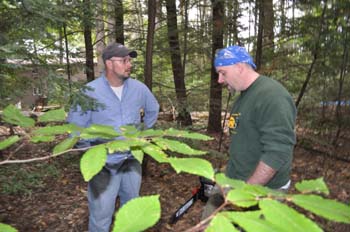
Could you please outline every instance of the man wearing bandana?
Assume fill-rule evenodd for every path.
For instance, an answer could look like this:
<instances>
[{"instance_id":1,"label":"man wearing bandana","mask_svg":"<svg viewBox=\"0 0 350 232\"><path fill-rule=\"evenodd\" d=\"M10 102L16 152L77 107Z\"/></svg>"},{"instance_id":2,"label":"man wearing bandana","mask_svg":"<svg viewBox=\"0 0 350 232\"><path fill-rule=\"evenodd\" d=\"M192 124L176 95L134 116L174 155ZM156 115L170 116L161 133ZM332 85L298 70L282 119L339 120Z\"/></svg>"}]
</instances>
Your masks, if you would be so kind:
<instances>
[{"instance_id":1,"label":"man wearing bandana","mask_svg":"<svg viewBox=\"0 0 350 232\"><path fill-rule=\"evenodd\" d=\"M295 133L296 108L291 96L285 88L278 82L268 77L261 75L255 71L256 67L251 57L247 52L244 47L236 46L230 46L219 51L215 58L214 65L219 76L218 82L227 86L230 91L239 91L240 95L235 102L231 112L229 123L229 129L231 137L231 141L229 149L229 160L227 165L226 174L230 178L242 180L249 184L263 185L273 189L277 189L287 191L290 185L290 174L293 155L293 149L296 142ZM203 214L203 219L211 214L214 208L218 207L222 201L222 196L212 196L209 201Z\"/></svg>"}]
</instances>

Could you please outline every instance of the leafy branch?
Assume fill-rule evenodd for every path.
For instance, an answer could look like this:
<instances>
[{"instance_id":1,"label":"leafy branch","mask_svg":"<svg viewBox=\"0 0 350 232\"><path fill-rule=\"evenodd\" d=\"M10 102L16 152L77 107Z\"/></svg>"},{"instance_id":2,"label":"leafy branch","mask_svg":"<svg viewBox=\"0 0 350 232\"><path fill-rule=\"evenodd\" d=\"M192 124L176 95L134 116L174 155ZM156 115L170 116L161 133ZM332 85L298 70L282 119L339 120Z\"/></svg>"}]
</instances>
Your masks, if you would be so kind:
<instances>
[{"instance_id":1,"label":"leafy branch","mask_svg":"<svg viewBox=\"0 0 350 232\"><path fill-rule=\"evenodd\" d=\"M189 232L204 230L208 232L217 231L239 231L242 227L246 232L253 231L323 231L317 224L293 208L300 208L331 221L350 224L350 206L333 200L323 198L329 194L329 190L322 178L314 180L305 180L295 185L300 194L288 194L257 185L249 185L242 181L228 178L222 173L216 174L211 164L206 160L197 157L207 152L195 149L175 139L180 138L203 140L210 140L211 138L205 135L175 129L157 130L152 129L141 131L132 126L125 126L120 128L120 132L116 132L112 127L101 125L92 125L88 128L81 128L71 124L63 124L36 128L27 136L33 143L54 141L57 135L72 134L53 148L52 156L47 156L25 160L4 160L0 164L32 162L57 156L73 151L86 151L81 158L80 169L85 181L88 181L102 169L109 153L130 151L138 161L142 162L144 154L149 155L159 163L169 163L177 173L185 172L205 177L216 182L224 197L224 203L211 215L197 225L187 230ZM160 218L161 213L159 195L139 197L126 203L115 215L115 221L112 232L121 231L133 232L142 231L155 225ZM34 120L21 114L14 106L9 106L4 110L2 119L8 123L28 128L36 126ZM47 113L39 117L37 121L47 123L65 120L65 113L63 109L59 109ZM8 148L22 139L17 134L0 142L0 150ZM83 148L73 148L81 140L94 140L97 139L104 139L104 143ZM182 158L168 155L168 151L196 157ZM4 231L15 231L12 227L0 223ZM228 205L241 208L240 211L225 210ZM248 210L252 207L257 210Z\"/></svg>"}]
</instances>

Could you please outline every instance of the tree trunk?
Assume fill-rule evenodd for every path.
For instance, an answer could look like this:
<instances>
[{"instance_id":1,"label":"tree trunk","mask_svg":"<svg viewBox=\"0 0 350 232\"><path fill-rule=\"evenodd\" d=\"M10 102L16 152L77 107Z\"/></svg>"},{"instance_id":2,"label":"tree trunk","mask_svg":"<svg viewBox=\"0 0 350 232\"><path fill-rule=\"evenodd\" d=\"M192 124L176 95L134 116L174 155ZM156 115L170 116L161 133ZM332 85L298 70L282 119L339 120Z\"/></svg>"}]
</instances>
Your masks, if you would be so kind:
<instances>
[{"instance_id":1,"label":"tree trunk","mask_svg":"<svg viewBox=\"0 0 350 232\"><path fill-rule=\"evenodd\" d=\"M219 132L222 130L221 125L222 97L222 86L218 82L218 75L214 66L212 61L211 70L210 95L209 107L208 132ZM223 1L219 0L212 0L213 21L212 26L212 60L214 60L217 49L223 48L223 38L224 16L224 8Z\"/></svg>"},{"instance_id":2,"label":"tree trunk","mask_svg":"<svg viewBox=\"0 0 350 232\"><path fill-rule=\"evenodd\" d=\"M154 36L155 26L156 6L156 0L148 0L148 18L147 37L146 52L144 72L145 83L152 92L152 74L153 66L152 68L153 62L152 56L153 52L153 46Z\"/></svg>"},{"instance_id":3,"label":"tree trunk","mask_svg":"<svg viewBox=\"0 0 350 232\"><path fill-rule=\"evenodd\" d=\"M260 0L257 0L256 3L256 11L258 11L259 18L258 23L258 31L256 47L255 62L258 71L261 67L262 63L262 55L263 37L263 29L264 23L263 25L264 18L263 20L264 14L262 4Z\"/></svg>"},{"instance_id":4,"label":"tree trunk","mask_svg":"<svg viewBox=\"0 0 350 232\"><path fill-rule=\"evenodd\" d=\"M183 67L181 61L181 54L180 50L178 30L177 25L176 4L175 0L166 0L167 17L168 37L171 57L172 67L173 74L176 94L178 107L178 114L177 119L178 123L184 126L192 125L192 121L191 116L187 109L187 100L186 89L185 85Z\"/></svg>"},{"instance_id":5,"label":"tree trunk","mask_svg":"<svg viewBox=\"0 0 350 232\"><path fill-rule=\"evenodd\" d=\"M125 40L124 35L124 15L123 4L123 0L115 0L114 11L115 9L115 41L118 43L124 44Z\"/></svg>"},{"instance_id":6,"label":"tree trunk","mask_svg":"<svg viewBox=\"0 0 350 232\"><path fill-rule=\"evenodd\" d=\"M104 17L105 12L104 14L103 6L104 0L99 0L95 3L97 4L96 19L96 40L95 44L97 60L97 69L96 71L100 74L101 74L104 68L104 66L102 58L102 54L103 50L105 47L105 36Z\"/></svg>"},{"instance_id":7,"label":"tree trunk","mask_svg":"<svg viewBox=\"0 0 350 232\"><path fill-rule=\"evenodd\" d=\"M311 78L313 69L314 66L318 57L321 35L323 31L324 21L325 13L327 6L327 1L325 1L324 6L320 20L320 22L319 26L320 26L319 32L317 36L314 48L312 52L313 56L313 59L308 71L306 78L300 91L297 99L295 104L296 104L297 109L299 105L306 90L308 84Z\"/></svg>"},{"instance_id":8,"label":"tree trunk","mask_svg":"<svg viewBox=\"0 0 350 232\"><path fill-rule=\"evenodd\" d=\"M333 140L333 145L336 145L339 138L340 137L341 129L343 125L343 116L341 110L341 101L346 99L342 99L343 93L344 84L347 70L347 66L349 58L349 49L347 45L348 45L348 31L345 29L343 33L344 35L343 51L342 62L340 70L339 85L337 97L336 114L337 129L335 137ZM347 22L346 24L347 26L349 22L349 18L347 18Z\"/></svg>"},{"instance_id":9,"label":"tree trunk","mask_svg":"<svg viewBox=\"0 0 350 232\"><path fill-rule=\"evenodd\" d=\"M95 79L94 72L93 51L92 39L91 32L91 24L90 20L92 19L92 14L91 9L90 0L83 0L84 28L84 37L85 45L86 65L86 73L87 81L89 82Z\"/></svg>"},{"instance_id":10,"label":"tree trunk","mask_svg":"<svg viewBox=\"0 0 350 232\"><path fill-rule=\"evenodd\" d=\"M271 0L264 0L262 5L263 11L263 18L262 45L263 52L262 55L262 63L261 61L262 66L264 66L268 64L272 58L274 53L274 18L273 1Z\"/></svg>"}]
</instances>

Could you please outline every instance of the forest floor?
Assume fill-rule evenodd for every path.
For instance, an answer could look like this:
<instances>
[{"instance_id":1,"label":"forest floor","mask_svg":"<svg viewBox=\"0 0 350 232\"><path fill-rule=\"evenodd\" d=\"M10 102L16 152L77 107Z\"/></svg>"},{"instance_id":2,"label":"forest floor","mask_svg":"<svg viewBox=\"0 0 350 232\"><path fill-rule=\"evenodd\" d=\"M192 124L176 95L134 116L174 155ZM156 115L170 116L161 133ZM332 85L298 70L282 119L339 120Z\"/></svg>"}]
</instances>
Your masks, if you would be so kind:
<instances>
[{"instance_id":1,"label":"forest floor","mask_svg":"<svg viewBox=\"0 0 350 232\"><path fill-rule=\"evenodd\" d=\"M68 154L48 161L26 164L6 165L0 167L0 222L10 224L22 232L42 231L49 232L68 232L72 231L82 232L87 231L88 218L87 193L86 184L83 180L79 170L79 164L80 154ZM295 148L292 175L293 183L306 179L311 179L323 177L330 190L330 198L349 204L350 196L350 169L349 160L350 144L345 142L336 148L317 142L313 133L298 133L298 143ZM168 164L159 164L150 159L147 166L147 174L143 178L141 195L147 195L160 194L162 212L160 221L148 231L152 232L159 231L183 231L197 224L199 220L204 203L197 201L191 209L175 224L169 224L169 220L174 212L191 197L191 193L194 188L199 186L199 178L189 174L177 174ZM208 150L210 154L205 156L215 167L222 166L228 146L228 137L224 140L221 153L214 151L218 146L218 136L214 136L215 140L200 144L202 150ZM343 232L350 231L350 225L330 222L311 214L306 215L317 222L325 231L334 232ZM20 159L36 156L41 156L50 150L46 147L41 147L28 144L13 158ZM295 193L293 186L290 193Z\"/></svg>"}]
</instances>

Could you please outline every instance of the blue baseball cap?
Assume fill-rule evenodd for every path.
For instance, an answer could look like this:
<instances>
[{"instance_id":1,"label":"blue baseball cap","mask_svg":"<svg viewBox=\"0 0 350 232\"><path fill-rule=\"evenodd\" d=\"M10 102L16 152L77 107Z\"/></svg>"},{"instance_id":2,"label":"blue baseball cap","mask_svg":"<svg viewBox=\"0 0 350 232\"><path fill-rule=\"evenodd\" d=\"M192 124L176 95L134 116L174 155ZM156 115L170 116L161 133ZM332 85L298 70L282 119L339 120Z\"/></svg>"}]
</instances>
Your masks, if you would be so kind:
<instances>
[{"instance_id":1,"label":"blue baseball cap","mask_svg":"<svg viewBox=\"0 0 350 232\"><path fill-rule=\"evenodd\" d=\"M215 57L214 65L215 67L232 65L238 63L246 63L250 65L255 69L256 69L256 65L254 63L252 58L249 54L244 47L242 47L234 45L223 49L219 50Z\"/></svg>"}]
</instances>

